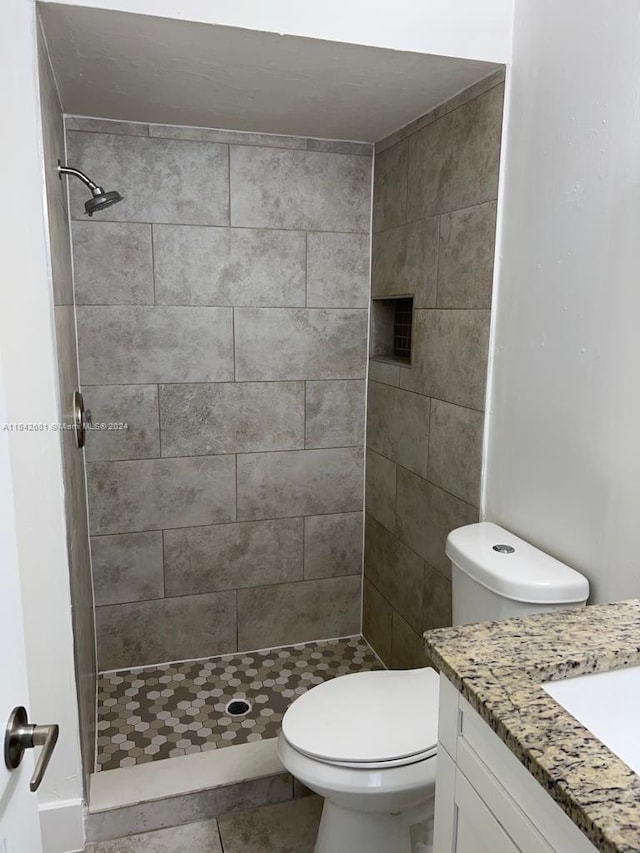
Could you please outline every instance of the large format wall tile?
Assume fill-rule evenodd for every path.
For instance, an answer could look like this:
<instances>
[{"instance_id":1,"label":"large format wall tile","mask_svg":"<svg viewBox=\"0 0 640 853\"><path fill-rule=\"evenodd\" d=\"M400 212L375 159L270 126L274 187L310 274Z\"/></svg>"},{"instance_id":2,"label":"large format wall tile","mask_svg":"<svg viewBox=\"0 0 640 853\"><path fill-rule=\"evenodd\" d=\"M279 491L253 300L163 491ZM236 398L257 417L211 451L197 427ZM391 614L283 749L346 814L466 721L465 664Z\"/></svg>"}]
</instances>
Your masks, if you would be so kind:
<instances>
[{"instance_id":1,"label":"large format wall tile","mask_svg":"<svg viewBox=\"0 0 640 853\"><path fill-rule=\"evenodd\" d=\"M309 138L307 141L307 147L309 151L321 151L346 154L356 154L371 158L374 152L374 147L372 143L349 141L351 140L335 140L327 139Z\"/></svg>"},{"instance_id":2,"label":"large format wall tile","mask_svg":"<svg viewBox=\"0 0 640 853\"><path fill-rule=\"evenodd\" d=\"M363 378L365 372L367 311L358 309L276 309L240 308L235 310L235 333L236 379L240 381L290 380L297 379L340 379Z\"/></svg>"},{"instance_id":3,"label":"large format wall tile","mask_svg":"<svg viewBox=\"0 0 640 853\"><path fill-rule=\"evenodd\" d=\"M364 576L371 581L390 603L417 631L421 631L422 609L423 560L384 527L368 515L365 524L365 549Z\"/></svg>"},{"instance_id":4,"label":"large format wall tile","mask_svg":"<svg viewBox=\"0 0 640 853\"><path fill-rule=\"evenodd\" d=\"M99 607L96 611L98 642L98 664L100 671L211 656L228 651L236 631L236 591L228 591L201 595Z\"/></svg>"},{"instance_id":5,"label":"large format wall tile","mask_svg":"<svg viewBox=\"0 0 640 853\"><path fill-rule=\"evenodd\" d=\"M303 518L289 518L285 519L234 523L211 526L169 530L164 531L166 595L173 596L302 580L303 558Z\"/></svg>"},{"instance_id":6,"label":"large format wall tile","mask_svg":"<svg viewBox=\"0 0 640 853\"><path fill-rule=\"evenodd\" d=\"M153 264L150 225L94 221L76 221L72 223L75 295L77 304L101 305L106 304L154 304Z\"/></svg>"},{"instance_id":7,"label":"large format wall tile","mask_svg":"<svg viewBox=\"0 0 640 853\"><path fill-rule=\"evenodd\" d=\"M398 387L400 383L400 374L401 368L399 364L374 358L369 358L369 368L368 377L369 381L374 381Z\"/></svg>"},{"instance_id":8,"label":"large format wall tile","mask_svg":"<svg viewBox=\"0 0 640 853\"><path fill-rule=\"evenodd\" d=\"M359 307L366 308L368 304L369 286L369 234L312 232L307 235L307 305L311 307Z\"/></svg>"},{"instance_id":9,"label":"large format wall tile","mask_svg":"<svg viewBox=\"0 0 640 853\"><path fill-rule=\"evenodd\" d=\"M387 667L391 665L392 615L393 610L390 604L369 580L365 577L363 581L363 633L372 647Z\"/></svg>"},{"instance_id":10,"label":"large format wall tile","mask_svg":"<svg viewBox=\"0 0 640 853\"><path fill-rule=\"evenodd\" d=\"M428 666L421 638L422 630L451 624L450 564L445 552L446 535L454 528L477 521L480 486L484 397L486 377L503 95L502 77L493 77L462 92L376 145L372 274L372 298L414 295L413 349L411 367L374 358L369 361L366 501L368 522L365 549L364 632L393 668ZM423 399L424 416L408 416L400 388L416 392L414 401ZM408 581L397 568L404 558L413 572ZM424 567L423 579L419 579L417 559ZM410 591L417 597L411 610Z\"/></svg>"},{"instance_id":11,"label":"large format wall tile","mask_svg":"<svg viewBox=\"0 0 640 853\"><path fill-rule=\"evenodd\" d=\"M475 506L479 506L482 459L482 448L484 417L483 413L437 400L433 400L431 406L428 469L428 477L430 481Z\"/></svg>"},{"instance_id":12,"label":"large format wall tile","mask_svg":"<svg viewBox=\"0 0 640 853\"><path fill-rule=\"evenodd\" d=\"M489 311L476 310L427 310L414 312L414 348L412 369L401 372L401 387L457 404L480 410L484 407L490 320Z\"/></svg>"},{"instance_id":13,"label":"large format wall tile","mask_svg":"<svg viewBox=\"0 0 640 853\"><path fill-rule=\"evenodd\" d=\"M145 123L103 119L83 116L67 115L65 118L65 126L67 131L84 131L96 133L116 134L120 134L132 136L149 136L149 125Z\"/></svg>"},{"instance_id":14,"label":"large format wall tile","mask_svg":"<svg viewBox=\"0 0 640 853\"><path fill-rule=\"evenodd\" d=\"M156 300L158 304L226 306L279 306L292 307L305 305L305 234L301 231L278 231L265 229L217 228L194 226L155 225L153 230Z\"/></svg>"},{"instance_id":15,"label":"large format wall tile","mask_svg":"<svg viewBox=\"0 0 640 853\"><path fill-rule=\"evenodd\" d=\"M337 447L362 445L364 440L365 382L360 380L336 380L334 381L311 381L306 383L306 426L305 443L306 448Z\"/></svg>"},{"instance_id":16,"label":"large format wall tile","mask_svg":"<svg viewBox=\"0 0 640 853\"><path fill-rule=\"evenodd\" d=\"M157 124L150 123L149 128L149 136L220 143L283 148L307 149L307 139L303 137L288 136L265 133L258 133L201 127Z\"/></svg>"},{"instance_id":17,"label":"large format wall tile","mask_svg":"<svg viewBox=\"0 0 640 853\"><path fill-rule=\"evenodd\" d=\"M423 613L422 630L429 630L435 628L446 627L452 625L452 600L451 581L438 571L425 562L424 588L423 595Z\"/></svg>"},{"instance_id":18,"label":"large format wall tile","mask_svg":"<svg viewBox=\"0 0 640 853\"><path fill-rule=\"evenodd\" d=\"M363 467L363 454L361 448L334 449L263 453L237 455L238 520L249 520L304 515L358 511L362 507Z\"/></svg>"},{"instance_id":19,"label":"large format wall tile","mask_svg":"<svg viewBox=\"0 0 640 853\"><path fill-rule=\"evenodd\" d=\"M71 241L66 209L61 201L49 202L49 232L51 267L54 305L73 305L74 300Z\"/></svg>"},{"instance_id":20,"label":"large format wall tile","mask_svg":"<svg viewBox=\"0 0 640 853\"><path fill-rule=\"evenodd\" d=\"M405 140L376 155L374 170L373 216L373 231L376 232L406 223L407 199L407 182L408 144Z\"/></svg>"},{"instance_id":21,"label":"large format wall tile","mask_svg":"<svg viewBox=\"0 0 640 853\"><path fill-rule=\"evenodd\" d=\"M367 443L374 450L422 476L426 476L429 433L429 421L430 401L427 397L377 382L369 382L367 437Z\"/></svg>"},{"instance_id":22,"label":"large format wall tile","mask_svg":"<svg viewBox=\"0 0 640 853\"><path fill-rule=\"evenodd\" d=\"M230 146L231 224L235 226L317 230L367 232L369 225L371 160L361 156L237 146Z\"/></svg>"},{"instance_id":23,"label":"large format wall tile","mask_svg":"<svg viewBox=\"0 0 640 853\"><path fill-rule=\"evenodd\" d=\"M496 202L489 202L485 204L445 214L440 219L440 237L437 306L444 308L490 309L491 304L496 222Z\"/></svg>"},{"instance_id":24,"label":"large format wall tile","mask_svg":"<svg viewBox=\"0 0 640 853\"><path fill-rule=\"evenodd\" d=\"M392 622L392 646L390 667L395 670L423 668L429 664L424 649L422 633L414 630L398 612L394 611Z\"/></svg>"},{"instance_id":25,"label":"large format wall tile","mask_svg":"<svg viewBox=\"0 0 640 853\"><path fill-rule=\"evenodd\" d=\"M95 599L96 605L106 605L161 598L164 594L162 533L158 531L143 532L117 535L95 536L91 538L91 557Z\"/></svg>"},{"instance_id":26,"label":"large format wall tile","mask_svg":"<svg viewBox=\"0 0 640 853\"><path fill-rule=\"evenodd\" d=\"M362 541L364 411L368 324L372 146L323 140L72 118L68 129L69 160L126 198L91 221L84 217L85 190L76 182L68 182L75 239L80 373L87 405L98 423L127 423L128 430L94 430L86 447L91 525L97 558L96 580L103 621L101 661L136 664L189 653L199 657L209 653L205 631L187 648L152 637L147 644L139 642L137 621L163 617L163 600L194 600L217 594L304 583L318 597L329 591L309 638L358 629ZM176 606L169 613L170 633L189 633L194 611ZM235 616L223 621L218 652L234 651L237 639ZM66 184L52 181L62 209ZM263 645L275 645L265 617ZM335 623L331 602L334 588L339 590ZM158 605L136 611L132 603ZM340 609L356 622L340 621ZM123 634L116 641L108 636L111 629ZM141 653L125 660L138 645ZM76 383L72 368L64 373Z\"/></svg>"},{"instance_id":27,"label":"large format wall tile","mask_svg":"<svg viewBox=\"0 0 640 853\"><path fill-rule=\"evenodd\" d=\"M494 200L497 196L504 86L500 85L449 113L409 138L408 197L408 219L412 220L436 213L442 213Z\"/></svg>"},{"instance_id":28,"label":"large format wall tile","mask_svg":"<svg viewBox=\"0 0 640 853\"><path fill-rule=\"evenodd\" d=\"M83 386L83 394L85 405L91 412L94 427L87 436L85 455L87 461L124 460L142 458L151 458L160 456L160 442L158 416L158 393L156 385L106 385L104 386ZM126 424L126 429L115 428L120 424ZM112 429L98 428L104 424Z\"/></svg>"},{"instance_id":29,"label":"large format wall tile","mask_svg":"<svg viewBox=\"0 0 640 853\"><path fill-rule=\"evenodd\" d=\"M461 526L477 522L479 518L478 509L470 505L403 468L399 468L397 475L397 529L399 538L431 565L450 578L451 569L449 560L445 553L446 538L450 531Z\"/></svg>"},{"instance_id":30,"label":"large format wall tile","mask_svg":"<svg viewBox=\"0 0 640 853\"><path fill-rule=\"evenodd\" d=\"M362 512L311 516L304 518L304 578L309 579L356 574L360 574L362 570L363 523Z\"/></svg>"},{"instance_id":31,"label":"large format wall tile","mask_svg":"<svg viewBox=\"0 0 640 853\"><path fill-rule=\"evenodd\" d=\"M125 199L101 214L102 220L125 222L158 222L222 225L229 225L229 193L228 146L217 144L132 136L101 134L72 131L67 134L68 158L70 163L85 172L107 190L118 190ZM87 190L78 180L69 182L71 213L73 219L83 219Z\"/></svg>"},{"instance_id":32,"label":"large format wall tile","mask_svg":"<svg viewBox=\"0 0 640 853\"><path fill-rule=\"evenodd\" d=\"M368 446L366 453L366 511L390 531L395 531L396 477L396 463L377 453Z\"/></svg>"},{"instance_id":33,"label":"large format wall tile","mask_svg":"<svg viewBox=\"0 0 640 853\"><path fill-rule=\"evenodd\" d=\"M427 219L414 222L374 234L372 241L372 298L413 295L415 308L435 307L438 266L438 217L428 217Z\"/></svg>"},{"instance_id":34,"label":"large format wall tile","mask_svg":"<svg viewBox=\"0 0 640 853\"><path fill-rule=\"evenodd\" d=\"M347 576L238 590L238 646L243 649L255 649L278 645L293 644L323 638L331 638L352 635L359 631L360 615L360 578L356 576Z\"/></svg>"},{"instance_id":35,"label":"large format wall tile","mask_svg":"<svg viewBox=\"0 0 640 853\"><path fill-rule=\"evenodd\" d=\"M144 460L121 462L95 462L88 465L89 500L92 534L119 533L226 522L235 520L235 464L233 456Z\"/></svg>"},{"instance_id":36,"label":"large format wall tile","mask_svg":"<svg viewBox=\"0 0 640 853\"><path fill-rule=\"evenodd\" d=\"M229 381L233 379L233 337L232 308L153 307L131 306L79 306L77 310L79 347L80 375L83 384L124 384L170 382L194 382Z\"/></svg>"},{"instance_id":37,"label":"large format wall tile","mask_svg":"<svg viewBox=\"0 0 640 853\"><path fill-rule=\"evenodd\" d=\"M303 382L272 382L268 383L229 383L160 385L160 418L163 456L209 455L242 452L297 449L304 449L305 413L305 391Z\"/></svg>"}]
</instances>

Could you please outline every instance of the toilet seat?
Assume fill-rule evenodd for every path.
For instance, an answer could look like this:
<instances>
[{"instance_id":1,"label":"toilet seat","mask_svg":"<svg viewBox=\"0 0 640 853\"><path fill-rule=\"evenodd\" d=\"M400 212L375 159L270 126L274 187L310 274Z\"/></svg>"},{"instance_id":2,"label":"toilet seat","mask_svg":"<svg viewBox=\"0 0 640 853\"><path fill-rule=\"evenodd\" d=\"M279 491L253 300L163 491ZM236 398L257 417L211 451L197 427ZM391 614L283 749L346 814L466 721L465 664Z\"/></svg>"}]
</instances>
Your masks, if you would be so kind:
<instances>
[{"instance_id":1,"label":"toilet seat","mask_svg":"<svg viewBox=\"0 0 640 853\"><path fill-rule=\"evenodd\" d=\"M309 758L325 764L356 769L376 769L403 766L428 759L436 754L439 678L432 668L414 670L361 672L342 676L314 687L295 701L285 713L282 724L283 736L292 748Z\"/></svg>"}]
</instances>

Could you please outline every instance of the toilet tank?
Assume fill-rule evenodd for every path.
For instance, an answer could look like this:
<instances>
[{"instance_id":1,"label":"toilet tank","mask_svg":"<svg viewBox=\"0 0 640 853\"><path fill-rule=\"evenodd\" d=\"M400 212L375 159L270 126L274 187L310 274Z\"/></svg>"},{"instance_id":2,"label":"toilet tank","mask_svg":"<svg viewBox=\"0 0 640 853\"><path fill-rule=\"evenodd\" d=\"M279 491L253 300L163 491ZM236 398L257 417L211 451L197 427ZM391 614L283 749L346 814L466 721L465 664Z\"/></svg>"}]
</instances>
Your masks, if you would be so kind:
<instances>
[{"instance_id":1,"label":"toilet tank","mask_svg":"<svg viewBox=\"0 0 640 853\"><path fill-rule=\"evenodd\" d=\"M452 564L453 625L529 615L561 608L583 606L589 595L589 581L578 572L497 525L490 522L482 522L452 530L447 539L446 552Z\"/></svg>"}]
</instances>

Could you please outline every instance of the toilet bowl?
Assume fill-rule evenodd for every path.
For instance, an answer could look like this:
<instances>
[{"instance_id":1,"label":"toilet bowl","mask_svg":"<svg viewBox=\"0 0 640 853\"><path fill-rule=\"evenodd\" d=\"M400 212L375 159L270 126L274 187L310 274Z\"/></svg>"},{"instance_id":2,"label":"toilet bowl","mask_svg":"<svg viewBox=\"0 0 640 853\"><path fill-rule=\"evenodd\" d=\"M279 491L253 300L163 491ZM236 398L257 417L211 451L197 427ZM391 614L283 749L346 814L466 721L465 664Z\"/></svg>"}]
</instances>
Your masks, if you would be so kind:
<instances>
[{"instance_id":1,"label":"toilet bowl","mask_svg":"<svg viewBox=\"0 0 640 853\"><path fill-rule=\"evenodd\" d=\"M278 747L281 761L294 776L326 799L314 853L412 853L412 830L432 819L436 769L437 723L439 678L432 668L418 670L365 672L346 675L317 686L296 700L285 714Z\"/></svg>"},{"instance_id":2,"label":"toilet bowl","mask_svg":"<svg viewBox=\"0 0 640 853\"><path fill-rule=\"evenodd\" d=\"M282 764L298 779L326 799L314 853L423 853L429 852L435 790L439 679L433 668L400 671L380 671L350 674L318 685L295 700L284 715L278 749ZM453 622L459 624L527 615L566 607L584 606L590 590L585 577L495 524L484 522L453 530L448 536L446 552L452 563Z\"/></svg>"}]
</instances>

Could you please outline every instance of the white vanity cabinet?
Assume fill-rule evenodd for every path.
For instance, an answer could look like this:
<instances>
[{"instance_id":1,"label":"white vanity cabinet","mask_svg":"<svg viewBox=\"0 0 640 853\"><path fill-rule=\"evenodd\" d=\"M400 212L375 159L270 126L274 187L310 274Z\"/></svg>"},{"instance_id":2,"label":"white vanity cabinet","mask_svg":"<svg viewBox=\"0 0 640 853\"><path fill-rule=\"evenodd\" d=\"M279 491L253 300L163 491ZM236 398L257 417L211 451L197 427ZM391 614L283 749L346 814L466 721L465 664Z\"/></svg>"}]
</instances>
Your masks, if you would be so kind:
<instances>
[{"instance_id":1,"label":"white vanity cabinet","mask_svg":"<svg viewBox=\"0 0 640 853\"><path fill-rule=\"evenodd\" d=\"M527 771L498 737L458 692L452 684L442 676L440 690L434 853L593 853L597 849Z\"/></svg>"}]
</instances>

